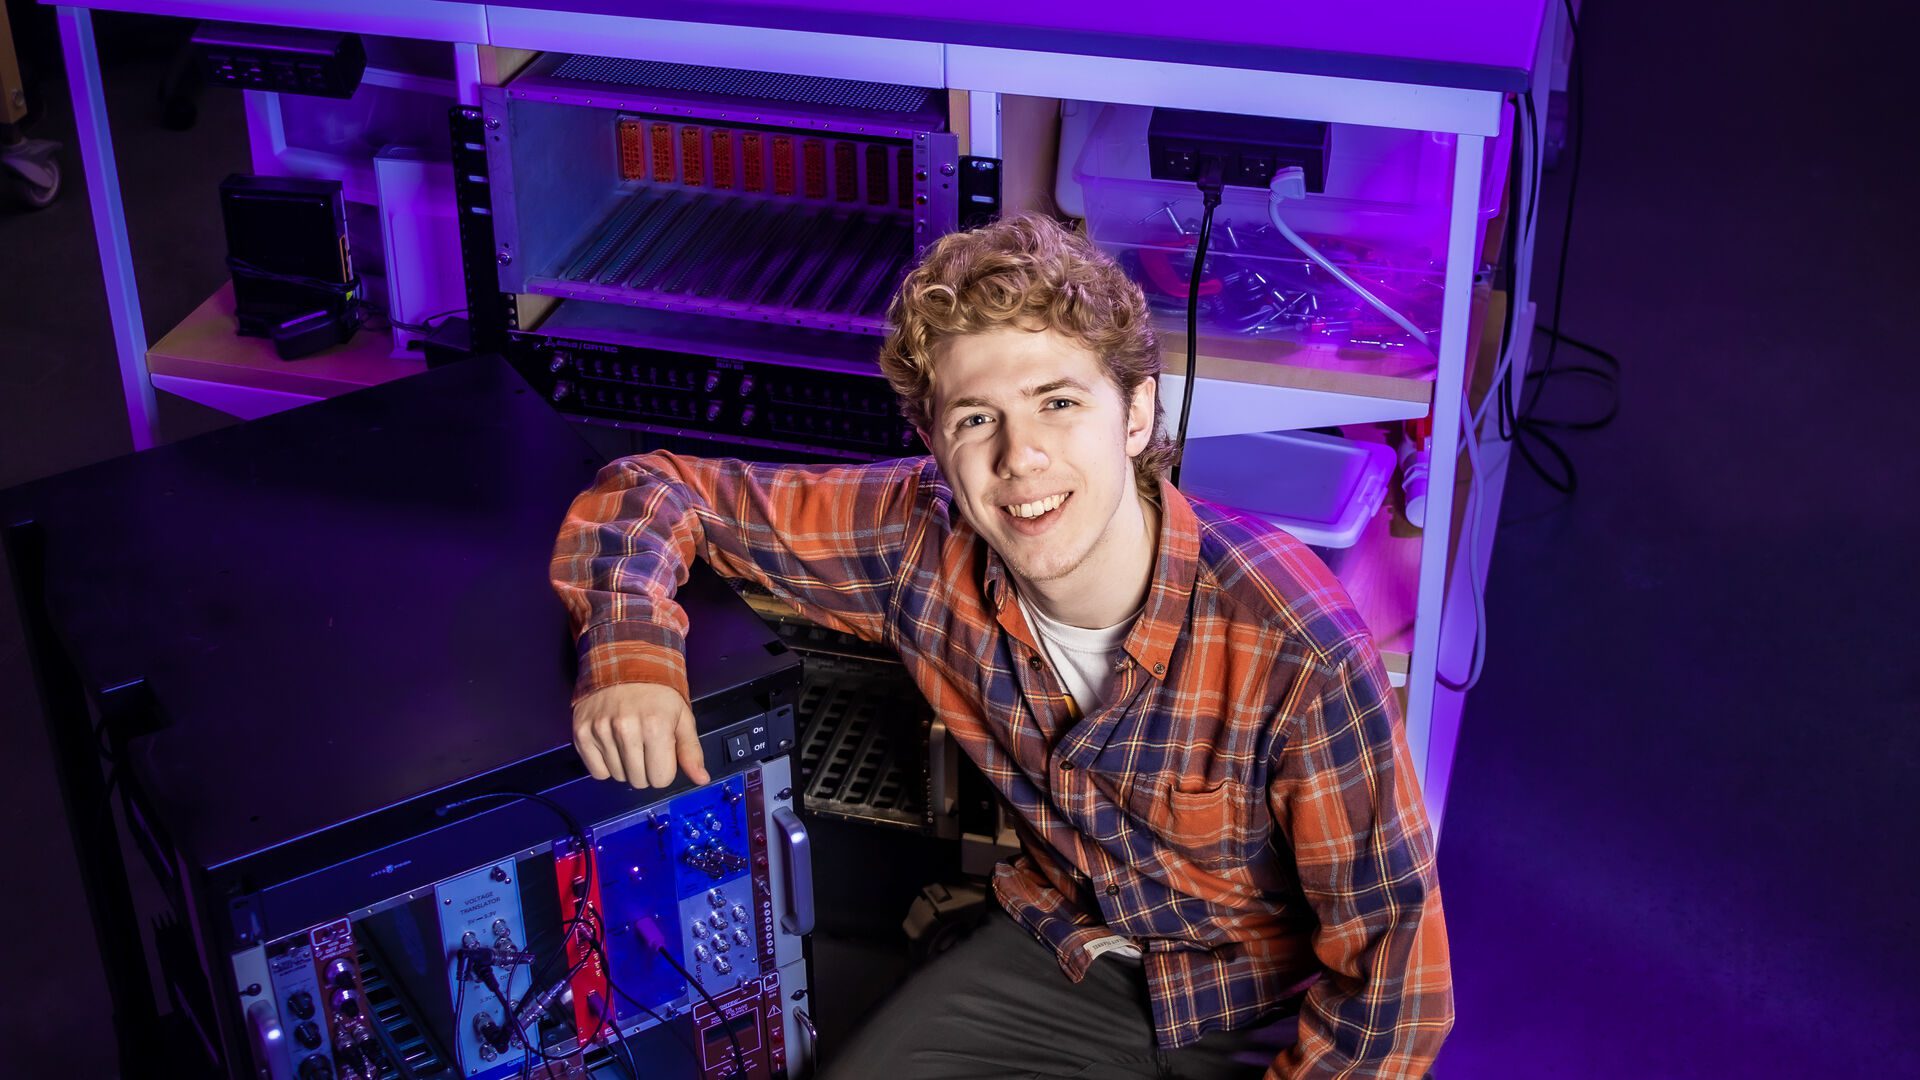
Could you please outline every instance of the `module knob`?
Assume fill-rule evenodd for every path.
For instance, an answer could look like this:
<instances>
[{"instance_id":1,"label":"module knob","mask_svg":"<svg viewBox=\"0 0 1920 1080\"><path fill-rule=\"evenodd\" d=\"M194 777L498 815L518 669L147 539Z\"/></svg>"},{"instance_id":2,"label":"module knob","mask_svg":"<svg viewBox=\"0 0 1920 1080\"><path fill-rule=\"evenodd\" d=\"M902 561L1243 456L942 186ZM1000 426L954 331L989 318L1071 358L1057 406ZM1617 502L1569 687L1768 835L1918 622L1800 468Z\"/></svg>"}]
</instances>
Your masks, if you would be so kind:
<instances>
[{"instance_id":1,"label":"module knob","mask_svg":"<svg viewBox=\"0 0 1920 1080\"><path fill-rule=\"evenodd\" d=\"M316 1024L311 1021L305 1021L295 1027L293 1035L295 1042L305 1049L310 1050L318 1049L322 1042L321 1035Z\"/></svg>"},{"instance_id":2,"label":"module knob","mask_svg":"<svg viewBox=\"0 0 1920 1080\"><path fill-rule=\"evenodd\" d=\"M311 1018L315 1011L315 1004L312 994L303 990L294 993L287 998L287 1008L296 1018L303 1019Z\"/></svg>"}]
</instances>

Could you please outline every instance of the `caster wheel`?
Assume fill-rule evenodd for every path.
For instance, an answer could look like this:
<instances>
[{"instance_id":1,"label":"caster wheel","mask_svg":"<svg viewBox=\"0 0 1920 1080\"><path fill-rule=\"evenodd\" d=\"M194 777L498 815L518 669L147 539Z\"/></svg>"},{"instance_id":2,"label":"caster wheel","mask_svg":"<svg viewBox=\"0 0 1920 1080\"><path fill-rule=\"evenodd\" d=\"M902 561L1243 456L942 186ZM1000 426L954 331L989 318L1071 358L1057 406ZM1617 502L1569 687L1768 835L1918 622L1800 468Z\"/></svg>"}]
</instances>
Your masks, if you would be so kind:
<instances>
[{"instance_id":1,"label":"caster wheel","mask_svg":"<svg viewBox=\"0 0 1920 1080\"><path fill-rule=\"evenodd\" d=\"M23 179L15 179L14 188L19 198L31 209L43 209L57 200L61 189L61 173L57 162L47 161L44 172L47 174L43 183L30 183Z\"/></svg>"}]
</instances>

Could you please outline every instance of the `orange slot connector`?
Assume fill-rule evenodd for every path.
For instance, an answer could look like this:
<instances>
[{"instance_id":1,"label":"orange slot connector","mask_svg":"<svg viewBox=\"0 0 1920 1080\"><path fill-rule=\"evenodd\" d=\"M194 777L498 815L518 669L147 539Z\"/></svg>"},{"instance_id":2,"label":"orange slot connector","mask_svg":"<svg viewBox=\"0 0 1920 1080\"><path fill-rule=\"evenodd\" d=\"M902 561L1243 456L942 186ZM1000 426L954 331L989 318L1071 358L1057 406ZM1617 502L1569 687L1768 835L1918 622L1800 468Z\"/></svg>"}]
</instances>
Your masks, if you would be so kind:
<instances>
[{"instance_id":1,"label":"orange slot connector","mask_svg":"<svg viewBox=\"0 0 1920 1080\"><path fill-rule=\"evenodd\" d=\"M734 185L734 166L732 152L732 132L725 129L714 129L711 134L711 166L712 186L718 190L731 190Z\"/></svg>"},{"instance_id":2,"label":"orange slot connector","mask_svg":"<svg viewBox=\"0 0 1920 1080\"><path fill-rule=\"evenodd\" d=\"M912 148L902 147L896 151L896 177L898 205L904 209L911 209L914 204L914 194L915 174Z\"/></svg>"},{"instance_id":3,"label":"orange slot connector","mask_svg":"<svg viewBox=\"0 0 1920 1080\"><path fill-rule=\"evenodd\" d=\"M757 132L750 131L741 133L742 177L743 190L750 192L760 192L765 190L766 185L762 141L762 136Z\"/></svg>"},{"instance_id":4,"label":"orange slot connector","mask_svg":"<svg viewBox=\"0 0 1920 1080\"><path fill-rule=\"evenodd\" d=\"M802 143L803 159L804 193L807 198L825 198L827 194L827 168L825 146L821 140L807 139Z\"/></svg>"},{"instance_id":5,"label":"orange slot connector","mask_svg":"<svg viewBox=\"0 0 1920 1080\"><path fill-rule=\"evenodd\" d=\"M888 156L886 147L875 144L865 147L867 202L873 205L885 205L889 200L888 165Z\"/></svg>"},{"instance_id":6,"label":"orange slot connector","mask_svg":"<svg viewBox=\"0 0 1920 1080\"><path fill-rule=\"evenodd\" d=\"M858 201L860 184L858 152L855 144L845 141L834 143L834 164L835 196L838 201L847 202Z\"/></svg>"},{"instance_id":7,"label":"orange slot connector","mask_svg":"<svg viewBox=\"0 0 1920 1080\"><path fill-rule=\"evenodd\" d=\"M650 125L650 139L652 159L652 179L658 183L672 183L674 179L674 172L672 136L672 125L662 122L655 122Z\"/></svg>"},{"instance_id":8,"label":"orange slot connector","mask_svg":"<svg viewBox=\"0 0 1920 1080\"><path fill-rule=\"evenodd\" d=\"M646 164L641 123L634 119L620 119L617 124L620 170L622 180L637 180L646 178Z\"/></svg>"},{"instance_id":9,"label":"orange slot connector","mask_svg":"<svg viewBox=\"0 0 1920 1080\"><path fill-rule=\"evenodd\" d=\"M793 138L787 136L775 136L772 141L774 194L779 195L793 195L796 191L795 169L793 156L794 150Z\"/></svg>"},{"instance_id":10,"label":"orange slot connector","mask_svg":"<svg viewBox=\"0 0 1920 1080\"><path fill-rule=\"evenodd\" d=\"M701 186L705 185L706 163L706 155L704 149L703 129L694 125L684 125L681 129L681 151L683 182L689 186Z\"/></svg>"}]
</instances>

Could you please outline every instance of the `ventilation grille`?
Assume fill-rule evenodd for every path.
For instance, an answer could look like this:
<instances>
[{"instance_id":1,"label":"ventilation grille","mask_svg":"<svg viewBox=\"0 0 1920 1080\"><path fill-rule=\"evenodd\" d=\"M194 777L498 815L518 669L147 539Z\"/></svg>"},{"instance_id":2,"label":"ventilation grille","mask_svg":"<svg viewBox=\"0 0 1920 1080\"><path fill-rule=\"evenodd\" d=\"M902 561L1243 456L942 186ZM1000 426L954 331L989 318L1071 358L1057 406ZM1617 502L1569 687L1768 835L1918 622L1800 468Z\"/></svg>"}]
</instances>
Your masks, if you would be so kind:
<instances>
[{"instance_id":1,"label":"ventilation grille","mask_svg":"<svg viewBox=\"0 0 1920 1080\"><path fill-rule=\"evenodd\" d=\"M798 706L802 733L796 757L805 807L809 812L923 829L927 826L926 732L930 713L922 697L898 664L854 660L807 652Z\"/></svg>"},{"instance_id":2,"label":"ventilation grille","mask_svg":"<svg viewBox=\"0 0 1920 1080\"><path fill-rule=\"evenodd\" d=\"M751 98L795 104L842 107L900 114L926 113L936 108L935 92L925 88L842 79L762 72L655 61L572 55L551 72L552 77L644 88Z\"/></svg>"}]
</instances>

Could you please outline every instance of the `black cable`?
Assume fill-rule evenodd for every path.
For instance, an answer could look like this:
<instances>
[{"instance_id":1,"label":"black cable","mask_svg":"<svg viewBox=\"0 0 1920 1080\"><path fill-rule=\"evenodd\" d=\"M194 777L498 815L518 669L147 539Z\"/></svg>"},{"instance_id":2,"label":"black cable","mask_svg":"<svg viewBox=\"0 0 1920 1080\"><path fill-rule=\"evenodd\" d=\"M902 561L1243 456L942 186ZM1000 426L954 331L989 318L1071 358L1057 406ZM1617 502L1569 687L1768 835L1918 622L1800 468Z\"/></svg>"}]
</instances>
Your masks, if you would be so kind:
<instances>
[{"instance_id":1,"label":"black cable","mask_svg":"<svg viewBox=\"0 0 1920 1080\"><path fill-rule=\"evenodd\" d=\"M1520 147L1516 145L1510 149L1508 184L1510 211L1503 234L1501 266L1508 300L1504 306L1501 345L1496 357L1510 364L1502 373L1500 382L1490 391L1500 397L1496 402L1497 434L1502 441L1511 441L1511 434L1506 399L1511 387L1511 361L1517 318L1514 291L1517 278L1517 248L1522 243L1526 201L1522 186L1524 180ZM1468 415L1468 437L1478 438L1478 424L1476 416ZM1517 144L1519 133L1516 126L1514 138Z\"/></svg>"},{"instance_id":2,"label":"black cable","mask_svg":"<svg viewBox=\"0 0 1920 1080\"><path fill-rule=\"evenodd\" d=\"M655 951L692 985L714 1012L719 1023L725 1028L733 1049L736 1080L746 1077L744 1054L733 1028L718 1003L695 976L679 963L664 946L657 946Z\"/></svg>"},{"instance_id":3,"label":"black cable","mask_svg":"<svg viewBox=\"0 0 1920 1080\"><path fill-rule=\"evenodd\" d=\"M1573 126L1569 136L1573 149L1568 195L1556 276L1553 311L1556 323L1564 319L1563 302L1571 234L1574 220L1585 138L1584 117L1584 62L1577 43L1569 62L1569 94L1571 101ZM1536 407L1546 380L1553 370L1559 342L1558 337L1551 339L1534 391L1520 411L1522 418L1530 415ZM1571 30L1577 34L1577 27L1570 0L1564 0Z\"/></svg>"},{"instance_id":4,"label":"black cable","mask_svg":"<svg viewBox=\"0 0 1920 1080\"><path fill-rule=\"evenodd\" d=\"M381 313L381 317L386 321L389 326L418 333L429 333L436 329L434 323L438 320L444 320L459 315L466 314L468 309L463 308L439 312L428 316L415 323L406 322L392 318L390 313Z\"/></svg>"},{"instance_id":5,"label":"black cable","mask_svg":"<svg viewBox=\"0 0 1920 1080\"><path fill-rule=\"evenodd\" d=\"M656 1021L659 1025L672 1033L694 1062L697 1069L703 1069L702 1058L692 1044L662 1016L651 1008L628 994L613 978L611 965L602 946L597 940L592 944L601 958L603 968L607 974L607 984L618 996ZM619 1032L616 1024L615 1030L617 1036Z\"/></svg>"},{"instance_id":6,"label":"black cable","mask_svg":"<svg viewBox=\"0 0 1920 1080\"><path fill-rule=\"evenodd\" d=\"M458 962L456 976L457 993L452 1016L452 1038L450 1043L459 1075L464 1078L467 1074L463 1061L461 1024L463 1015L465 988L468 975L466 958L456 951L455 956Z\"/></svg>"},{"instance_id":7,"label":"black cable","mask_svg":"<svg viewBox=\"0 0 1920 1080\"><path fill-rule=\"evenodd\" d=\"M493 799L525 800L544 806L560 818L582 853L583 875L590 896L595 872L594 854L585 830L571 812L555 800L540 794L508 790L500 790L453 801L436 808L436 816L445 817L453 810L475 803ZM511 1004L500 992L495 979L495 995L502 998L502 1007L509 1010L508 1022L518 1026L518 1018L511 1008ZM532 1046L522 1031L522 1038L530 1052L539 1054L550 1070L552 1065L542 1049ZM579 907L569 925L580 920ZM457 1025L460 1014L457 1006L454 1014ZM456 1030L454 1034L457 1040L460 1033ZM464 983L460 990L464 994Z\"/></svg>"},{"instance_id":8,"label":"black cable","mask_svg":"<svg viewBox=\"0 0 1920 1080\"><path fill-rule=\"evenodd\" d=\"M1553 489L1571 497L1577 489L1577 474L1570 457L1562 447L1532 420L1523 417L1520 422L1519 435L1514 445L1528 465ZM1557 476L1547 471L1534 456L1529 447L1529 439L1538 443L1558 461L1561 471Z\"/></svg>"},{"instance_id":9,"label":"black cable","mask_svg":"<svg viewBox=\"0 0 1920 1080\"><path fill-rule=\"evenodd\" d=\"M1181 472L1190 414L1198 385L1197 360L1197 337L1198 299L1201 275L1209 243L1214 212L1222 200L1224 166L1217 158L1206 157L1201 160L1198 185L1203 197L1204 210L1197 237L1188 290L1187 333L1187 368L1176 438L1174 460L1170 470L1169 482L1177 488Z\"/></svg>"}]
</instances>

